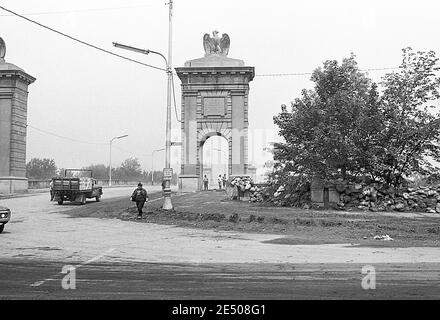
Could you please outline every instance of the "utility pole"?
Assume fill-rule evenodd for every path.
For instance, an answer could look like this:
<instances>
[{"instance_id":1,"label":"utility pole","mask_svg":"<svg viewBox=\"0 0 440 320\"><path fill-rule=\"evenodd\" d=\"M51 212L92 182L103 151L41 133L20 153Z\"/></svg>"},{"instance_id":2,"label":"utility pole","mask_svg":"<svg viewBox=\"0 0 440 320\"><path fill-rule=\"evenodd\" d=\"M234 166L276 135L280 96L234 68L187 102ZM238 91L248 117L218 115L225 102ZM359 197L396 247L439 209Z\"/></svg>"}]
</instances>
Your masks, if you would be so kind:
<instances>
[{"instance_id":1,"label":"utility pole","mask_svg":"<svg viewBox=\"0 0 440 320\"><path fill-rule=\"evenodd\" d=\"M147 55L151 53L159 55L163 58L166 64L167 82L167 100L166 133L166 139L165 148L166 152L164 173L170 174L170 177L164 178L165 184L163 192L164 202L162 208L165 210L172 210L173 206L171 200L171 185L172 173L170 164L171 160L171 155L170 151L171 147L171 101L172 79L172 28L173 6L173 0L169 0L167 4L169 7L169 19L168 52L168 60L162 53L151 50L141 49L113 42L113 46L120 48L133 51Z\"/></svg>"},{"instance_id":2,"label":"utility pole","mask_svg":"<svg viewBox=\"0 0 440 320\"><path fill-rule=\"evenodd\" d=\"M157 152L165 150L164 148L160 149L159 149L152 151L152 157L151 155L152 161L152 166L151 164L152 170L151 185L155 184L154 183L153 177L154 175L154 153Z\"/></svg>"},{"instance_id":3,"label":"utility pole","mask_svg":"<svg viewBox=\"0 0 440 320\"><path fill-rule=\"evenodd\" d=\"M171 155L170 151L171 147L171 106L172 72L172 29L173 7L173 0L169 0L168 7L169 5L169 26L168 49L168 53L167 74L168 78L167 95L167 108L166 131L166 145L165 170L170 170ZM162 208L165 210L172 210L173 206L171 200L171 180L166 178L163 193L164 199L164 203Z\"/></svg>"}]
</instances>

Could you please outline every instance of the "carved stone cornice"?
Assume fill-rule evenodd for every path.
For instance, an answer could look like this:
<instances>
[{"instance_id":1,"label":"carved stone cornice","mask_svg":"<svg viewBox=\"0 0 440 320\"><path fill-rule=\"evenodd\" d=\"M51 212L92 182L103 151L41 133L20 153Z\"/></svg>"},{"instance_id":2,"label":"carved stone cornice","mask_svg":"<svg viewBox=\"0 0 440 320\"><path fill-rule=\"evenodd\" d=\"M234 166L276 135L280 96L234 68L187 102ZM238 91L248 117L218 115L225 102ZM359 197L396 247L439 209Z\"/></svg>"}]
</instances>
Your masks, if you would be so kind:
<instances>
[{"instance_id":1,"label":"carved stone cornice","mask_svg":"<svg viewBox=\"0 0 440 320\"><path fill-rule=\"evenodd\" d=\"M0 78L17 78L23 81L28 85L32 83L37 79L33 77L25 72L21 70L1 70L0 68Z\"/></svg>"},{"instance_id":2,"label":"carved stone cornice","mask_svg":"<svg viewBox=\"0 0 440 320\"><path fill-rule=\"evenodd\" d=\"M244 66L242 67L185 67L175 68L176 71L183 84L186 84L188 79L192 76L206 77L217 76L219 77L224 76L239 75L247 77L247 82L252 81L255 75L255 67L248 67Z\"/></svg>"}]
</instances>

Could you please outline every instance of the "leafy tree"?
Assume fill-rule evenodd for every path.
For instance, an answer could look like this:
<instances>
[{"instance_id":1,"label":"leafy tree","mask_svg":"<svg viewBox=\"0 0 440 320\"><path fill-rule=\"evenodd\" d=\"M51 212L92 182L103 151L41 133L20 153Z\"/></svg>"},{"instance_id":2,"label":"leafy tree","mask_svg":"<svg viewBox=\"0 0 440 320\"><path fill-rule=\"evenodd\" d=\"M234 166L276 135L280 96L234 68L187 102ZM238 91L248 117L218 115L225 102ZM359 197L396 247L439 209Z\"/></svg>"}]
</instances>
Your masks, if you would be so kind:
<instances>
[{"instance_id":1,"label":"leafy tree","mask_svg":"<svg viewBox=\"0 0 440 320\"><path fill-rule=\"evenodd\" d=\"M141 165L140 164L138 159L136 158L127 158L115 171L115 178L124 179L139 179L142 175Z\"/></svg>"},{"instance_id":2,"label":"leafy tree","mask_svg":"<svg viewBox=\"0 0 440 320\"><path fill-rule=\"evenodd\" d=\"M436 175L440 173L438 169L432 165L432 159L440 160L440 113L434 114L435 109L439 107L440 93L439 95L440 80L439 73L440 67L436 66L439 60L433 51L425 52L414 52L410 47L403 49L403 59L399 72L391 73L384 76L382 84L385 89L381 99L386 129L383 133L379 142L381 151L378 155L378 163L377 167L378 175L391 184L397 185L403 182L404 178L416 173L423 175Z\"/></svg>"},{"instance_id":3,"label":"leafy tree","mask_svg":"<svg viewBox=\"0 0 440 320\"><path fill-rule=\"evenodd\" d=\"M374 112L377 100L377 86L368 79L365 74L359 71L354 55L344 60L340 66L337 61L326 61L323 67L314 71L311 78L315 83L315 90L302 90L302 98L297 98L292 104L290 113L284 105L282 111L274 120L280 129L280 135L284 137L286 143L278 143L274 145L275 160L279 161L276 167L290 173L291 175L309 177L313 175L317 175L323 178L332 178L340 176L346 179L348 175L356 176L362 172L368 160L362 151L369 150L374 139L362 139L370 134L374 135L378 128L372 121L377 122Z\"/></svg>"},{"instance_id":4,"label":"leafy tree","mask_svg":"<svg viewBox=\"0 0 440 320\"><path fill-rule=\"evenodd\" d=\"M26 177L33 179L49 179L56 175L57 169L54 159L48 159L46 158L42 159L36 158L32 158L26 165Z\"/></svg>"},{"instance_id":5,"label":"leafy tree","mask_svg":"<svg viewBox=\"0 0 440 320\"><path fill-rule=\"evenodd\" d=\"M315 175L325 179L341 177L348 180L363 177L397 186L407 177L414 174L438 173L437 169L432 166L431 159L440 160L440 116L432 113L440 97L439 93L440 79L438 75L437 59L434 52L413 52L411 48L405 48L403 52L403 61L399 71L385 75L382 82L383 92L379 94L378 87L359 70L353 55L339 64L335 61L325 61L323 68L319 68L311 75L316 87L312 90L302 90L302 97L295 100L292 104L292 108L289 112L286 106L282 106L282 112L273 119L279 127L281 135L286 142L276 144L274 152L278 179L292 177L308 180Z\"/></svg>"},{"instance_id":6,"label":"leafy tree","mask_svg":"<svg viewBox=\"0 0 440 320\"><path fill-rule=\"evenodd\" d=\"M82 167L84 168L82 169L93 170L93 174L94 178L99 179L109 179L109 167L104 165L105 164L97 164L93 165L90 165L86 167Z\"/></svg>"}]
</instances>

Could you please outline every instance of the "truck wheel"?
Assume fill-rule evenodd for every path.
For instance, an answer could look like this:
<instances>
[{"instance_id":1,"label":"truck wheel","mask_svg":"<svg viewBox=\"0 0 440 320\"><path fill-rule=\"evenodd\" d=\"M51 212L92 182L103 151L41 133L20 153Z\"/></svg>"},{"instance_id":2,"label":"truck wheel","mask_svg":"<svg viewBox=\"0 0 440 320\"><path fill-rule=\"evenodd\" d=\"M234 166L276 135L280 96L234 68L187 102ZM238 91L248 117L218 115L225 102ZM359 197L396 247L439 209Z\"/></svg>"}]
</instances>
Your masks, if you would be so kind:
<instances>
[{"instance_id":1,"label":"truck wheel","mask_svg":"<svg viewBox=\"0 0 440 320\"><path fill-rule=\"evenodd\" d=\"M5 226L3 223L0 227L0 233L2 233L4 229L4 225Z\"/></svg>"},{"instance_id":2,"label":"truck wheel","mask_svg":"<svg viewBox=\"0 0 440 320\"><path fill-rule=\"evenodd\" d=\"M100 202L101 200L101 195L97 196L96 197L96 202Z\"/></svg>"},{"instance_id":3,"label":"truck wheel","mask_svg":"<svg viewBox=\"0 0 440 320\"><path fill-rule=\"evenodd\" d=\"M62 200L58 200L58 204L61 205L63 204L63 200L61 199Z\"/></svg>"}]
</instances>

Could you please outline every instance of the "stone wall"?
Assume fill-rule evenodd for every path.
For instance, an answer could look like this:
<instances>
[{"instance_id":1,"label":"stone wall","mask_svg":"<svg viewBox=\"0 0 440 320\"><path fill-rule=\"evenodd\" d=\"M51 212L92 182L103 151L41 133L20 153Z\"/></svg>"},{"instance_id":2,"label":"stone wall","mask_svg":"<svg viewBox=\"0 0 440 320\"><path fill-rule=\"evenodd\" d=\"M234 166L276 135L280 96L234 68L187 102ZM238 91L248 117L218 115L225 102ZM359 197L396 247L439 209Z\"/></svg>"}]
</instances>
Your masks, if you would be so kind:
<instances>
[{"instance_id":1,"label":"stone wall","mask_svg":"<svg viewBox=\"0 0 440 320\"><path fill-rule=\"evenodd\" d=\"M288 206L301 207L307 209L313 207L320 207L344 210L367 210L375 212L382 211L397 211L401 212L408 211L435 213L440 213L440 186L431 186L407 187L398 189L381 184L351 183L341 180L327 182L323 182L316 179L308 187L306 184L299 186L279 186L275 190L273 186L254 184L249 177L233 177L228 183L228 187L231 191L227 194L232 198L232 188L236 186L241 189L246 196L242 196L242 200L254 202L268 202L278 206Z\"/></svg>"},{"instance_id":2,"label":"stone wall","mask_svg":"<svg viewBox=\"0 0 440 320\"><path fill-rule=\"evenodd\" d=\"M421 187L410 187L398 189L378 184L374 184L370 185L362 184L345 183L340 181L335 183L335 188L339 194L339 201L336 205L342 209L357 209L375 211L412 211L434 213L440 213L440 186Z\"/></svg>"}]
</instances>

